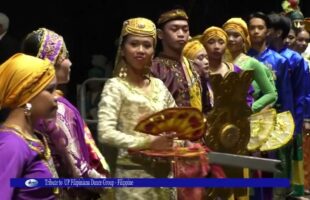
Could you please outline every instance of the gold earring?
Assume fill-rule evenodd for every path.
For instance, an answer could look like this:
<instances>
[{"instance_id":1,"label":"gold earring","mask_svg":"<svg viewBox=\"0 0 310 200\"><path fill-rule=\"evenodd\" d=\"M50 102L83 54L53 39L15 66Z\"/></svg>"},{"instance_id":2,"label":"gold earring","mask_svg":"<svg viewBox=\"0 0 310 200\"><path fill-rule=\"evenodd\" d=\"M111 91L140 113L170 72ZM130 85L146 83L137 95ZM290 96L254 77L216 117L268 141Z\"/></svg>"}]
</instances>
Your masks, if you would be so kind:
<instances>
[{"instance_id":1,"label":"gold earring","mask_svg":"<svg viewBox=\"0 0 310 200\"><path fill-rule=\"evenodd\" d=\"M121 67L119 74L119 77L122 78L126 78L127 76L127 68L125 67Z\"/></svg>"},{"instance_id":2,"label":"gold earring","mask_svg":"<svg viewBox=\"0 0 310 200\"><path fill-rule=\"evenodd\" d=\"M28 116L32 116L31 115L32 104L31 103L26 103L25 107L24 108L24 112L25 116L30 117Z\"/></svg>"}]
</instances>

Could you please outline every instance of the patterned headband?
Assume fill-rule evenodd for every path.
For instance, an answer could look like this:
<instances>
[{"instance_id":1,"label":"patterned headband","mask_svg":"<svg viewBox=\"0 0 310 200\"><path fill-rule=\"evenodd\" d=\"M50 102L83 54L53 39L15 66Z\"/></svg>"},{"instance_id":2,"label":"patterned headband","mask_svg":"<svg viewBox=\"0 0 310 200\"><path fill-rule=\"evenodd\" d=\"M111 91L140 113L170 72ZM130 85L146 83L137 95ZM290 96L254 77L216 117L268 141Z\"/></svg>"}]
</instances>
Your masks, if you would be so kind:
<instances>
[{"instance_id":1,"label":"patterned headband","mask_svg":"<svg viewBox=\"0 0 310 200\"><path fill-rule=\"evenodd\" d=\"M40 35L40 47L37 56L38 57L42 59L48 59L54 64L59 56L63 53L67 53L66 47L64 43L63 37L59 35L52 31L45 28L41 28L36 31L35 32L35 33Z\"/></svg>"},{"instance_id":2,"label":"patterned headband","mask_svg":"<svg viewBox=\"0 0 310 200\"><path fill-rule=\"evenodd\" d=\"M171 10L160 15L159 20L158 18L157 24L160 25L172 20L177 19L181 19L188 20L188 17L185 11L181 9L173 9L175 10Z\"/></svg>"}]
</instances>

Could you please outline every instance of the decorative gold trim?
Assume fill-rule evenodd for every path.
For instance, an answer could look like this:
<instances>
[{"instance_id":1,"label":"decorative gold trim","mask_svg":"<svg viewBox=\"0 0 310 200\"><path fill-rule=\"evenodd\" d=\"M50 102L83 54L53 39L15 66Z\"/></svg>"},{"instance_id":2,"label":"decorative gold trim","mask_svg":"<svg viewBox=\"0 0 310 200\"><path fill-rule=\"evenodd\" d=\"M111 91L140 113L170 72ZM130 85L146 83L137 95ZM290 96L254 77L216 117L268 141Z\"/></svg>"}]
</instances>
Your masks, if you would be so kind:
<instances>
[{"instance_id":1,"label":"decorative gold trim","mask_svg":"<svg viewBox=\"0 0 310 200\"><path fill-rule=\"evenodd\" d=\"M157 24L160 25L165 23L174 19L181 19L188 20L188 17L185 11L181 9L173 9L175 10L171 10L164 13L160 15L159 20L158 18Z\"/></svg>"}]
</instances>

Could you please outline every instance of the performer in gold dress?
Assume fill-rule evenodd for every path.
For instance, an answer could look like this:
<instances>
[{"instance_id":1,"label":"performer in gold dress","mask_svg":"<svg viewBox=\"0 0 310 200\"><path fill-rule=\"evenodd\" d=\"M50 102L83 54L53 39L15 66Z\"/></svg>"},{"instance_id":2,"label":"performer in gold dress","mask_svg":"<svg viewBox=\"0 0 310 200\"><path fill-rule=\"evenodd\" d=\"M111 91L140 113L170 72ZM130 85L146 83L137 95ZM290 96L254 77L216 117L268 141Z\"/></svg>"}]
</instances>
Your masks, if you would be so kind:
<instances>
[{"instance_id":1,"label":"performer in gold dress","mask_svg":"<svg viewBox=\"0 0 310 200\"><path fill-rule=\"evenodd\" d=\"M171 148L173 143L171 135L167 134L159 136L152 136L140 132L134 131L134 128L141 119L163 109L176 106L174 99L162 81L156 78L150 77L149 71L156 43L156 28L153 22L144 18L134 18L125 21L122 28L115 66L114 77L108 80L105 84L99 105L98 117L99 121L98 128L98 133L99 141L112 145L119 148L116 169L116 177L121 178L137 178L168 177L171 168L169 162L160 163L144 157L128 153L128 151L135 151L144 149L163 150ZM123 188L114 190L116 199L170 199L170 189L152 188Z\"/></svg>"}]
</instances>

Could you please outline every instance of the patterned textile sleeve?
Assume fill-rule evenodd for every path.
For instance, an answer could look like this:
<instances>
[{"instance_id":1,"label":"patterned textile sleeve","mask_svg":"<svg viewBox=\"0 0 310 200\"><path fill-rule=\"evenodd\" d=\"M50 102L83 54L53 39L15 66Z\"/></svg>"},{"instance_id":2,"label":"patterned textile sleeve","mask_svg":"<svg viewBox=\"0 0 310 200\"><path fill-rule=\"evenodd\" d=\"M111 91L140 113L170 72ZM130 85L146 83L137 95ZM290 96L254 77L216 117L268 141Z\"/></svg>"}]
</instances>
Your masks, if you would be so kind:
<instances>
[{"instance_id":1,"label":"patterned textile sleeve","mask_svg":"<svg viewBox=\"0 0 310 200\"><path fill-rule=\"evenodd\" d=\"M169 91L167 87L166 87L162 81L160 81L163 93L164 95L165 93L166 98L164 98L168 101L165 103L167 103L165 108L168 108L177 107L176 103L172 95Z\"/></svg>"},{"instance_id":2,"label":"patterned textile sleeve","mask_svg":"<svg viewBox=\"0 0 310 200\"><path fill-rule=\"evenodd\" d=\"M107 174L110 170L110 168L105 159L98 148L97 147L90 131L88 127L84 121L83 120L84 124L85 140L87 146L89 150L90 156L90 165L96 169L96 170L102 174Z\"/></svg>"},{"instance_id":3,"label":"patterned textile sleeve","mask_svg":"<svg viewBox=\"0 0 310 200\"><path fill-rule=\"evenodd\" d=\"M169 70L167 66L165 66L160 62L155 59L155 61L153 61L153 63L151 67L151 74L155 77L163 81L163 82L166 86L174 98L176 98L177 97L179 92L178 89L179 89L178 84L175 77L175 73L172 73L171 69Z\"/></svg>"},{"instance_id":4,"label":"patterned textile sleeve","mask_svg":"<svg viewBox=\"0 0 310 200\"><path fill-rule=\"evenodd\" d=\"M117 130L118 120L118 116L121 108L123 95L121 89L117 83L111 79L106 82L101 96L101 100L98 106L98 138L100 142L109 144L120 148L133 149L141 149L149 147L151 141L151 137L141 136L136 136L125 133Z\"/></svg>"},{"instance_id":5,"label":"patterned textile sleeve","mask_svg":"<svg viewBox=\"0 0 310 200\"><path fill-rule=\"evenodd\" d=\"M78 116L76 116L76 113L67 106L61 100L58 102L57 121L42 121L35 127L43 133L47 133L51 141L51 147L52 151L55 151L56 160L56 167L59 172L59 176L66 176L80 178L106 178L108 168L104 172L97 171L95 167L91 166L90 159L89 149L85 143L85 136L83 132L79 130L79 126L83 126L85 124L79 124Z\"/></svg>"}]
</instances>

